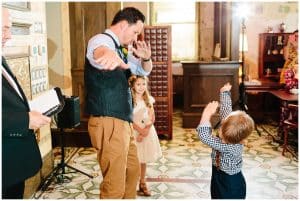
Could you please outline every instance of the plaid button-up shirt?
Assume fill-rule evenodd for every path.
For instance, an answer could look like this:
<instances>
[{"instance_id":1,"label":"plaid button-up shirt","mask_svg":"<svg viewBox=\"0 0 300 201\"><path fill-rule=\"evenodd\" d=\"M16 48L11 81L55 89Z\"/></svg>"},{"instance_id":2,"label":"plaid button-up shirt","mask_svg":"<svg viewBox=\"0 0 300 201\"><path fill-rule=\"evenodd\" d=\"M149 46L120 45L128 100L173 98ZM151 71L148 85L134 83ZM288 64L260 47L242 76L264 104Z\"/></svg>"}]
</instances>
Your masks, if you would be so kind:
<instances>
[{"instance_id":1,"label":"plaid button-up shirt","mask_svg":"<svg viewBox=\"0 0 300 201\"><path fill-rule=\"evenodd\" d=\"M208 145L208 146L212 147L212 155L211 153L212 160L212 164L216 167L216 151L218 150L220 153L220 169L230 175L233 175L240 172L242 167L242 162L243 144L229 144L223 143L219 137L212 136L212 130L210 122L206 122L198 125L197 130L200 139L203 143ZM222 120L226 118L232 111L232 104L230 95L231 95L230 91L227 91L220 93L220 116Z\"/></svg>"}]
</instances>

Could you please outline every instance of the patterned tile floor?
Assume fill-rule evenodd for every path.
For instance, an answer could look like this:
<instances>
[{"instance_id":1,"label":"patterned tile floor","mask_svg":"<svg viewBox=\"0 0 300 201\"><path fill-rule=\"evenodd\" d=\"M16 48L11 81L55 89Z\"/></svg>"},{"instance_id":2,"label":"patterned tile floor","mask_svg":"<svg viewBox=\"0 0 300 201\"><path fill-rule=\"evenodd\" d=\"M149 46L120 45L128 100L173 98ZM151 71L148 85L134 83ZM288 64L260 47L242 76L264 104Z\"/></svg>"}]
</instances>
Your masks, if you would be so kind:
<instances>
[{"instance_id":1,"label":"patterned tile floor","mask_svg":"<svg viewBox=\"0 0 300 201\"><path fill-rule=\"evenodd\" d=\"M181 128L182 122L180 111L175 111L173 118L173 140L160 140L163 153L163 157L154 163L148 164L147 175L147 183L152 193L152 197L144 197L138 196L139 199L210 199L210 190L211 164L210 155L211 149L198 140L195 129L185 129ZM258 129L262 132L260 137L255 130L248 140L248 145L244 151L244 162L243 171L247 184L247 199L298 199L298 157L296 158L289 153L284 156L281 155L282 148L279 144L272 141L272 138L266 131L270 133L276 133L277 129L273 126L264 124L266 125L258 125ZM46 191L38 191L33 197L37 199L97 199L99 196L99 183L102 178L96 158L96 154L94 148L67 148L66 152L68 164L96 177L90 179L82 174L78 173L71 173L66 175L72 180L59 184L55 179L51 184ZM59 155L55 158L59 159Z\"/></svg>"}]
</instances>

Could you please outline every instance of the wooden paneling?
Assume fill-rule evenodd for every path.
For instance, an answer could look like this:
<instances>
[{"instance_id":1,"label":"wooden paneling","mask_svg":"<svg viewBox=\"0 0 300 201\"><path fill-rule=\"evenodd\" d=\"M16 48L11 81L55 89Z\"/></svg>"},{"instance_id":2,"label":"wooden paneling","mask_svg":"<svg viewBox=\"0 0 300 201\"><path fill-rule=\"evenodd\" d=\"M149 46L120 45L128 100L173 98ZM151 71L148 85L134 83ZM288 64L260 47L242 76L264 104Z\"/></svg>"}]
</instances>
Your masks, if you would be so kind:
<instances>
[{"instance_id":1,"label":"wooden paneling","mask_svg":"<svg viewBox=\"0 0 300 201\"><path fill-rule=\"evenodd\" d=\"M112 22L114 17L116 14L121 8L121 2L111 2L107 2L106 5L106 22L107 26L110 26ZM122 2L122 3L126 3L124 2Z\"/></svg>"},{"instance_id":2,"label":"wooden paneling","mask_svg":"<svg viewBox=\"0 0 300 201\"><path fill-rule=\"evenodd\" d=\"M238 69L240 64L237 62L229 62L225 63L217 62L210 63L202 62L182 62L183 66L184 82L184 100L183 123L183 127L188 128L196 128L200 120L202 112L205 107L209 102L214 100L219 101L219 90L225 83L230 82L232 85L232 96L233 104L238 103ZM218 115L214 115L213 122L218 121Z\"/></svg>"},{"instance_id":3,"label":"wooden paneling","mask_svg":"<svg viewBox=\"0 0 300 201\"><path fill-rule=\"evenodd\" d=\"M214 2L214 48L217 42L221 44L221 57L228 57L230 61L238 61L239 59L239 38L241 19L238 17L236 17L235 10L236 7L238 7L239 2Z\"/></svg>"},{"instance_id":4,"label":"wooden paneling","mask_svg":"<svg viewBox=\"0 0 300 201\"><path fill-rule=\"evenodd\" d=\"M84 111L85 103L85 98L86 94L84 84L84 70L82 69L75 69L77 70L72 70L72 82L73 94L74 96L78 96L80 101L80 118L81 124L85 124L88 120L88 116L86 115Z\"/></svg>"},{"instance_id":5,"label":"wooden paneling","mask_svg":"<svg viewBox=\"0 0 300 201\"><path fill-rule=\"evenodd\" d=\"M230 28L231 29L238 25L232 23L231 10L231 3L225 2L214 2L214 48L218 42L220 45L220 57L223 58L227 57L231 60L238 60L235 58L231 58L231 54L238 50L237 49L233 50L233 52L230 52L235 43L238 41L238 37L232 37Z\"/></svg>"},{"instance_id":6,"label":"wooden paneling","mask_svg":"<svg viewBox=\"0 0 300 201\"><path fill-rule=\"evenodd\" d=\"M86 51L87 45L90 38L97 34L104 32L106 28L106 2L69 2L70 24L70 29L71 51L71 61L72 65L71 69L72 77L72 85L73 95L79 97L80 101L80 116L81 123L80 127L87 129L86 127L86 123L88 119L84 112L85 98L86 94L84 86L84 67Z\"/></svg>"},{"instance_id":7,"label":"wooden paneling","mask_svg":"<svg viewBox=\"0 0 300 201\"><path fill-rule=\"evenodd\" d=\"M69 3L70 23L70 29L71 51L72 70L79 69L84 69L85 55L87 44L90 38L95 35L104 31L106 27L106 2L71 2Z\"/></svg>"},{"instance_id":8,"label":"wooden paneling","mask_svg":"<svg viewBox=\"0 0 300 201\"><path fill-rule=\"evenodd\" d=\"M183 79L183 75L173 75L173 106L176 108L183 108Z\"/></svg>"}]
</instances>

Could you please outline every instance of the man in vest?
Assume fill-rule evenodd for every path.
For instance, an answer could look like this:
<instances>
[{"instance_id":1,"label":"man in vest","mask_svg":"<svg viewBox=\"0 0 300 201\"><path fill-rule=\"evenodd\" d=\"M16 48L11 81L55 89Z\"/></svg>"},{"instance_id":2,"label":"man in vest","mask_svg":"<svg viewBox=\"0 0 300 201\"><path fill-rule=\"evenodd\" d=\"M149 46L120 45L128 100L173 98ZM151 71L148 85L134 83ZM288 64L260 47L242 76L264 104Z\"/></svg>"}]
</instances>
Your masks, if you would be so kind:
<instances>
[{"instance_id":1,"label":"man in vest","mask_svg":"<svg viewBox=\"0 0 300 201\"><path fill-rule=\"evenodd\" d=\"M2 57L2 199L23 199L25 180L30 177L34 176L42 166L42 161L40 151L34 134L34 130L50 123L51 119L35 111L30 111L27 99L23 91L16 78L7 64L4 57ZM2 7L2 49L7 41L11 38L11 23L8 9Z\"/></svg>"},{"instance_id":2,"label":"man in vest","mask_svg":"<svg viewBox=\"0 0 300 201\"><path fill-rule=\"evenodd\" d=\"M148 75L152 71L151 50L150 45L142 41L137 41L137 36L142 33L145 19L144 15L138 10L132 7L122 9L116 14L110 27L104 33L96 35L90 39L87 49L84 78L87 95L86 100L86 111L90 116L88 124L88 129L92 144L97 150L97 155L103 178L100 188L100 198L131 199L136 198L136 189L139 176L139 164L135 142L133 134L132 119L132 99L128 83L129 74ZM121 46L131 46L134 45L130 50L134 53L129 53Z\"/></svg>"}]
</instances>

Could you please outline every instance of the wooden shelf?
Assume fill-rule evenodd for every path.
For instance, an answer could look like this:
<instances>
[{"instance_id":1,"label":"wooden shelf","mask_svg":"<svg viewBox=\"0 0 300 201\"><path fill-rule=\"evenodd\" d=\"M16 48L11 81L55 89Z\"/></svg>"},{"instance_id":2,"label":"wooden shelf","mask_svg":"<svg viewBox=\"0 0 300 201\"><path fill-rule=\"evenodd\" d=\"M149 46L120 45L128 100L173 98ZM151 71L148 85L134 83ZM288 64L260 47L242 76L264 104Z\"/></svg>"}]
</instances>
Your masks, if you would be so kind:
<instances>
[{"instance_id":1,"label":"wooden shelf","mask_svg":"<svg viewBox=\"0 0 300 201\"><path fill-rule=\"evenodd\" d=\"M274 80L275 79L279 79L280 75L280 71L278 71L278 69L283 67L285 60L283 54L280 54L280 51L287 43L288 38L291 33L260 33L259 36L259 78L263 79L265 78ZM272 54L272 50L278 50L278 54ZM271 71L271 75L267 74L267 71ZM267 54L269 50L271 50L271 54Z\"/></svg>"},{"instance_id":2,"label":"wooden shelf","mask_svg":"<svg viewBox=\"0 0 300 201\"><path fill-rule=\"evenodd\" d=\"M264 62L278 62L279 60L279 62L283 60L283 58L284 60L283 55L268 55L264 56Z\"/></svg>"},{"instance_id":3,"label":"wooden shelf","mask_svg":"<svg viewBox=\"0 0 300 201\"><path fill-rule=\"evenodd\" d=\"M281 77L277 74L273 74L275 75L266 75L263 77L268 78L277 78Z\"/></svg>"}]
</instances>

